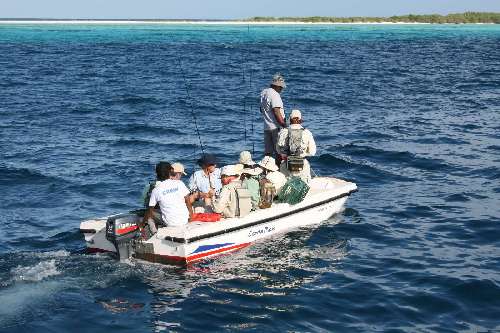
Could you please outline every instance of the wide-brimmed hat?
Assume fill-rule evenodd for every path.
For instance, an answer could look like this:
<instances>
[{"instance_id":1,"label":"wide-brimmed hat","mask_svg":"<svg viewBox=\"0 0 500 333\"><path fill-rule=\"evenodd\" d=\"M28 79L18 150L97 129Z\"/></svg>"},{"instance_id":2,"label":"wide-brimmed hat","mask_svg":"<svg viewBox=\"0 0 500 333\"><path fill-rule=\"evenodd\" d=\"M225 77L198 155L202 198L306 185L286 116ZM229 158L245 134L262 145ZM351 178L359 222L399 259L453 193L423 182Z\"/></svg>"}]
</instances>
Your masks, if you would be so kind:
<instances>
[{"instance_id":1,"label":"wide-brimmed hat","mask_svg":"<svg viewBox=\"0 0 500 333\"><path fill-rule=\"evenodd\" d=\"M243 151L240 153L239 162L240 163L244 165L255 165L256 163L252 160L251 153L248 151Z\"/></svg>"},{"instance_id":2,"label":"wide-brimmed hat","mask_svg":"<svg viewBox=\"0 0 500 333\"><path fill-rule=\"evenodd\" d=\"M273 157L269 156L265 156L258 164L260 166L265 169L273 171L275 171L279 170L278 166L276 165L275 160Z\"/></svg>"},{"instance_id":3,"label":"wide-brimmed hat","mask_svg":"<svg viewBox=\"0 0 500 333\"><path fill-rule=\"evenodd\" d=\"M173 163L171 166L173 170L173 172L178 173L182 173L184 175L188 175L185 173L185 169L183 165L183 164L176 162L177 163Z\"/></svg>"},{"instance_id":4,"label":"wide-brimmed hat","mask_svg":"<svg viewBox=\"0 0 500 333\"><path fill-rule=\"evenodd\" d=\"M236 170L237 170L240 175L245 167L243 164L239 163L240 164L235 164Z\"/></svg>"},{"instance_id":5,"label":"wide-brimmed hat","mask_svg":"<svg viewBox=\"0 0 500 333\"><path fill-rule=\"evenodd\" d=\"M271 85L277 86L279 87L286 88L286 84L284 78L280 73L276 73L273 77L271 83Z\"/></svg>"},{"instance_id":6,"label":"wide-brimmed hat","mask_svg":"<svg viewBox=\"0 0 500 333\"><path fill-rule=\"evenodd\" d=\"M209 165L213 165L217 164L217 161L215 155L206 153L208 154L203 154L199 160L198 158L197 164L200 166Z\"/></svg>"},{"instance_id":7,"label":"wide-brimmed hat","mask_svg":"<svg viewBox=\"0 0 500 333\"><path fill-rule=\"evenodd\" d=\"M247 174L252 176L256 176L261 174L263 172L262 168L258 167L254 167L256 168L246 168L242 170L242 174Z\"/></svg>"},{"instance_id":8,"label":"wide-brimmed hat","mask_svg":"<svg viewBox=\"0 0 500 333\"><path fill-rule=\"evenodd\" d=\"M240 168L236 165L225 165L221 170L221 175L228 176L237 176L241 174L241 168Z\"/></svg>"}]
</instances>

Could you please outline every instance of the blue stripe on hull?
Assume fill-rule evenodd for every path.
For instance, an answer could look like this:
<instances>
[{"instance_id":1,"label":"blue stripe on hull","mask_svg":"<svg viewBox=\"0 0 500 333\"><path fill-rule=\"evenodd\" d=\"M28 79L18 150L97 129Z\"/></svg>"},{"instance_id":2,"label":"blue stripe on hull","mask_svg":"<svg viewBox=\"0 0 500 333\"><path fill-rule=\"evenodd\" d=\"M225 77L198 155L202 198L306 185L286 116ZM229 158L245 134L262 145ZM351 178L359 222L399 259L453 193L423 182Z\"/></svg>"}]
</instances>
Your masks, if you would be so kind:
<instances>
[{"instance_id":1,"label":"blue stripe on hull","mask_svg":"<svg viewBox=\"0 0 500 333\"><path fill-rule=\"evenodd\" d=\"M200 253L198 252L203 252L219 248L235 244L233 243L222 243L224 244L220 244L204 245L200 246L194 251L190 254Z\"/></svg>"}]
</instances>

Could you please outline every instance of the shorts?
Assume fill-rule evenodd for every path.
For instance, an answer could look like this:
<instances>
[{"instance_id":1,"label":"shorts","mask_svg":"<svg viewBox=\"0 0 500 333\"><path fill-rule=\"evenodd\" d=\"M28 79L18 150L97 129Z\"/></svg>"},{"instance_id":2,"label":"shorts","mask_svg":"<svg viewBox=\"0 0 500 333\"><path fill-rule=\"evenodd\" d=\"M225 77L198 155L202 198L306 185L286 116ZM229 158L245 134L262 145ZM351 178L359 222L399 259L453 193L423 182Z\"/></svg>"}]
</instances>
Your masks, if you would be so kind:
<instances>
[{"instance_id":1,"label":"shorts","mask_svg":"<svg viewBox=\"0 0 500 333\"><path fill-rule=\"evenodd\" d=\"M278 153L276 150L276 146L278 139L278 134L280 130L279 128L275 128L277 129L269 130L264 130L264 139L265 151L265 155L270 156L271 156L277 160L278 158Z\"/></svg>"}]
</instances>

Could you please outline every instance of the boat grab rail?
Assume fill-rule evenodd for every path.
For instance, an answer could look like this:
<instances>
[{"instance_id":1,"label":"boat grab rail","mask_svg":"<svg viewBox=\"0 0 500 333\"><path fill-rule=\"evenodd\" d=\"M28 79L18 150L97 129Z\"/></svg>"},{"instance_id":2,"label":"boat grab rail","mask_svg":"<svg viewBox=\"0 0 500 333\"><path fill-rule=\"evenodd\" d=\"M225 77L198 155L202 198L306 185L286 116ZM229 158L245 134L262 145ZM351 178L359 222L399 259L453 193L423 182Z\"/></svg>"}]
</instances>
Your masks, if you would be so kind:
<instances>
[{"instance_id":1,"label":"boat grab rail","mask_svg":"<svg viewBox=\"0 0 500 333\"><path fill-rule=\"evenodd\" d=\"M339 199L350 195L359 190L357 188L350 191L310 205L275 216L252 222L242 225L207 234L202 235L189 238L185 238L166 236L164 239L172 242L186 244L190 243L204 239L209 238L236 231L257 225L270 222L270 221L286 217L297 213L303 211L307 210L312 209L325 204Z\"/></svg>"}]
</instances>

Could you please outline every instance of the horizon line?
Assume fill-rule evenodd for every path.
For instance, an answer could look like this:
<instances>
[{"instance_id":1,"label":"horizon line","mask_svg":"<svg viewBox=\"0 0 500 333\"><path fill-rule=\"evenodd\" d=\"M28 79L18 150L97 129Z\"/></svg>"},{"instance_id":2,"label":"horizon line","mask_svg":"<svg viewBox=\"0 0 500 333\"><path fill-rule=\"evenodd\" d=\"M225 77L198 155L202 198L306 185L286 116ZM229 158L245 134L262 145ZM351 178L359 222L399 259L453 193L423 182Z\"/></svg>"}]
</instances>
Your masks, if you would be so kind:
<instances>
[{"instance_id":1,"label":"horizon line","mask_svg":"<svg viewBox=\"0 0 500 333\"><path fill-rule=\"evenodd\" d=\"M242 21L257 22L260 18L264 18L270 21L283 21L284 19L297 20L301 20L313 18L334 19L353 19L357 18L362 19L389 19L410 16L420 17L425 16L439 16L446 17L452 15L477 14L482 15L487 14L500 15L500 12L463 11L465 12L460 12L444 14L428 13L430 14L405 14L385 16L317 16L319 15L310 16L255 16L243 18L229 18L225 19L219 18L73 18L27 17L0 17L0 21L153 21L157 22L164 21L170 22L187 21L199 22L197 21L216 22L238 22Z\"/></svg>"}]
</instances>

